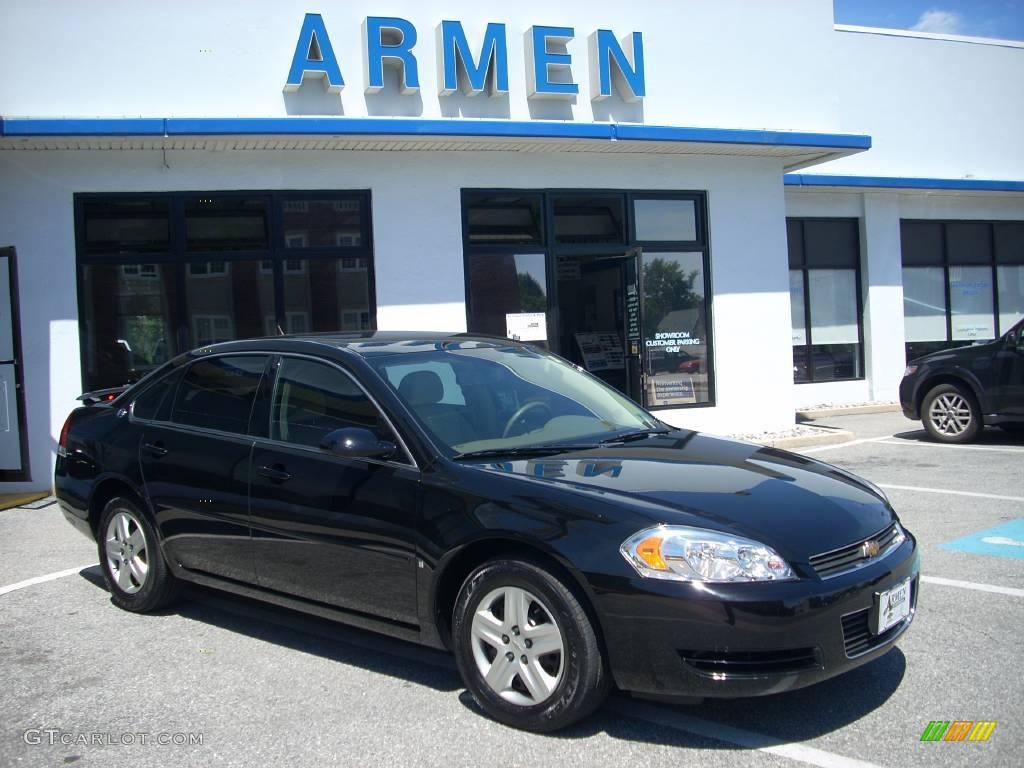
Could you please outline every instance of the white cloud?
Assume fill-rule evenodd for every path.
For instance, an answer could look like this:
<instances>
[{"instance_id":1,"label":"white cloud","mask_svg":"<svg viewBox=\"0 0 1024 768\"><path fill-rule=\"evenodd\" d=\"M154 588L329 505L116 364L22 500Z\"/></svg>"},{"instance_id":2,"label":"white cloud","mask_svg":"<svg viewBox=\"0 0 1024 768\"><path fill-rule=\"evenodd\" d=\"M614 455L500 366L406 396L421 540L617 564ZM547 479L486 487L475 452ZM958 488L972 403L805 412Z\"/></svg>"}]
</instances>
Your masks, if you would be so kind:
<instances>
[{"instance_id":1,"label":"white cloud","mask_svg":"<svg viewBox=\"0 0 1024 768\"><path fill-rule=\"evenodd\" d=\"M956 34L960 32L962 21L960 15L954 12L937 9L931 9L922 13L916 24L911 28L916 31L946 34Z\"/></svg>"}]
</instances>

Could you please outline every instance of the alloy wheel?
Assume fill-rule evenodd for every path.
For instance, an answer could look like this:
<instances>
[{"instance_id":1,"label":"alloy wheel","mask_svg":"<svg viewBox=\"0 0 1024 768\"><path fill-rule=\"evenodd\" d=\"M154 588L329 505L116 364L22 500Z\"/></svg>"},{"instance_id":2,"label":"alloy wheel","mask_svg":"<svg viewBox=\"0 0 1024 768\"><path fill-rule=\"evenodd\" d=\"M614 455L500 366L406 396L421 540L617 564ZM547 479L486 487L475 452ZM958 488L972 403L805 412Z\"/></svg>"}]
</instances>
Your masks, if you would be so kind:
<instances>
[{"instance_id":1,"label":"alloy wheel","mask_svg":"<svg viewBox=\"0 0 1024 768\"><path fill-rule=\"evenodd\" d=\"M129 512L121 510L112 516L107 526L105 541L105 551L110 572L119 589L127 594L137 593L145 584L149 569L149 562L145 537L139 521Z\"/></svg>"},{"instance_id":2,"label":"alloy wheel","mask_svg":"<svg viewBox=\"0 0 1024 768\"><path fill-rule=\"evenodd\" d=\"M480 602L473 617L471 628L473 657L479 672L488 686L505 700L521 706L536 706L551 697L562 677L564 668L564 638L549 609L533 594L521 588L508 586L492 590Z\"/></svg>"},{"instance_id":3,"label":"alloy wheel","mask_svg":"<svg viewBox=\"0 0 1024 768\"><path fill-rule=\"evenodd\" d=\"M955 393L944 393L935 398L929 408L928 418L938 433L952 437L960 436L970 427L972 418L970 405L963 396Z\"/></svg>"}]
</instances>

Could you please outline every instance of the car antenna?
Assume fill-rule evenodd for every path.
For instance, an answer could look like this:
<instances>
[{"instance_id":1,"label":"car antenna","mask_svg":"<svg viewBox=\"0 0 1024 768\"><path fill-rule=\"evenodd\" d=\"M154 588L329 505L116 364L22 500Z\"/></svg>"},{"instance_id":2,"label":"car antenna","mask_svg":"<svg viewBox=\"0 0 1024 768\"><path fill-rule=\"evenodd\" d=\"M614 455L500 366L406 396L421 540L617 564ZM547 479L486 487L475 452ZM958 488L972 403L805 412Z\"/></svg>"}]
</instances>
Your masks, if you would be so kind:
<instances>
[{"instance_id":1,"label":"car antenna","mask_svg":"<svg viewBox=\"0 0 1024 768\"><path fill-rule=\"evenodd\" d=\"M283 336L286 335L279 323L276 326L277 332L279 336Z\"/></svg>"}]
</instances>

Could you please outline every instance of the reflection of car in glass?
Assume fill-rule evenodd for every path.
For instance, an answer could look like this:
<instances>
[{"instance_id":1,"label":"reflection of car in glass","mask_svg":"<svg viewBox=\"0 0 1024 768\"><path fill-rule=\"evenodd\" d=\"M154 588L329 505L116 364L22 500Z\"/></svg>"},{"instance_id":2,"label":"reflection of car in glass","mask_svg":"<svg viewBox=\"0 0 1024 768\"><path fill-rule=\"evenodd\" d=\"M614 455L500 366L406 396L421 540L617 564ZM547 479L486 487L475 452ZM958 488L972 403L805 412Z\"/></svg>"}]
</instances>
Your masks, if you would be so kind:
<instances>
[{"instance_id":1,"label":"reflection of car in glass","mask_svg":"<svg viewBox=\"0 0 1024 768\"><path fill-rule=\"evenodd\" d=\"M703 365L702 359L689 354L685 352L681 352L676 355L678 362L677 367L677 371L681 373L696 374L701 372Z\"/></svg>"},{"instance_id":2,"label":"reflection of car in glass","mask_svg":"<svg viewBox=\"0 0 1024 768\"><path fill-rule=\"evenodd\" d=\"M1008 431L1024 432L1024 320L998 339L989 343L934 352L909 362L900 386L900 400L904 415L913 420L920 420L931 437L942 442L961 443L974 440L986 425L994 425Z\"/></svg>"},{"instance_id":3,"label":"reflection of car in glass","mask_svg":"<svg viewBox=\"0 0 1024 768\"><path fill-rule=\"evenodd\" d=\"M842 470L802 456L670 427L600 381L550 353L522 344L483 337L376 333L362 336L281 337L221 344L178 357L109 402L96 397L70 415L61 433L55 475L56 496L68 521L97 541L101 566L114 603L130 611L150 611L170 603L182 581L200 583L453 651L465 684L484 710L502 723L539 732L562 728L595 710L611 687L649 694L727 697L771 694L823 681L885 654L914 618L919 562L915 539L903 529L882 490Z\"/></svg>"}]
</instances>

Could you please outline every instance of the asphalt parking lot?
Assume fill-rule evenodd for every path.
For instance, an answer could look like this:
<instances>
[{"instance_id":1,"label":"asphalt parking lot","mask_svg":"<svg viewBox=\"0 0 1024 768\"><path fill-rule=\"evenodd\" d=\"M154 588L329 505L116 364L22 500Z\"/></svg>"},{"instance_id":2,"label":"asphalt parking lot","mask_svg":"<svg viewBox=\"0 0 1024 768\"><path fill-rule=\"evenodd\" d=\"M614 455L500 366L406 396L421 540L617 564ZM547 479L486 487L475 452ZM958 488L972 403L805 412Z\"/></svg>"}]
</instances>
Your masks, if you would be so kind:
<instances>
[{"instance_id":1,"label":"asphalt parking lot","mask_svg":"<svg viewBox=\"0 0 1024 768\"><path fill-rule=\"evenodd\" d=\"M809 448L806 453L854 471L882 486L922 548L922 582L916 621L897 647L871 664L815 687L768 697L684 706L645 702L617 693L593 718L552 737L509 730L479 715L446 654L196 588L170 611L144 617L112 607L98 570L94 546L64 522L56 506L0 511L0 766L107 765L438 765L849 766L1019 765L1024 732L1021 661L1024 656L1024 437L991 430L972 446L948 447L927 442L920 426L894 414L835 417L821 423L854 431L858 439L844 445ZM920 742L923 730L931 720L998 721L988 742Z\"/></svg>"}]
</instances>

